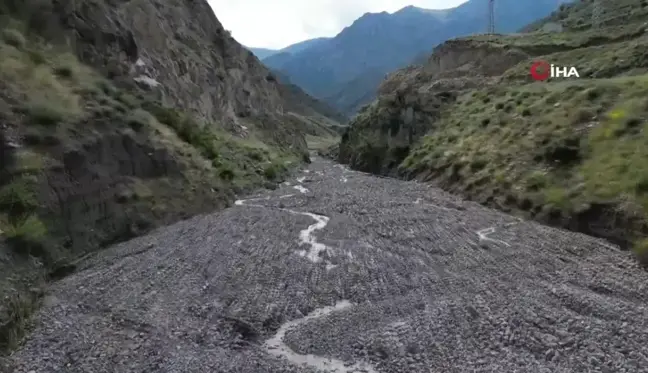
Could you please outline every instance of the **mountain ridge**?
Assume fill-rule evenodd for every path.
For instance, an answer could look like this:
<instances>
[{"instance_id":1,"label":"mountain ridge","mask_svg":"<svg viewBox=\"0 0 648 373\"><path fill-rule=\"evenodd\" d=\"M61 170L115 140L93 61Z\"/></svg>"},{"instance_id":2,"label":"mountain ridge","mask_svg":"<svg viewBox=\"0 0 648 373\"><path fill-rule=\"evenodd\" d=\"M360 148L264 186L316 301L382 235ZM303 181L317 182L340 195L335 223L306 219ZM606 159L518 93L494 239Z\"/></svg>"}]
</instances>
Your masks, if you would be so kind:
<instances>
[{"instance_id":1,"label":"mountain ridge","mask_svg":"<svg viewBox=\"0 0 648 373\"><path fill-rule=\"evenodd\" d=\"M313 96L324 100L347 115L351 115L375 96L375 89L386 74L409 64L419 55L430 51L436 45L450 38L480 32L486 29L487 16L487 6L476 0L470 0L456 7L437 11L414 7L405 7L391 14L386 12L366 13L357 19L334 37L297 55L272 56L263 60L264 64L285 74L296 84ZM526 6L511 0L496 2L496 24L500 33L513 32L554 10L561 3L554 0L542 0ZM351 83L355 80L367 82L362 90ZM345 91L345 86L349 87L354 93Z\"/></svg>"}]
</instances>

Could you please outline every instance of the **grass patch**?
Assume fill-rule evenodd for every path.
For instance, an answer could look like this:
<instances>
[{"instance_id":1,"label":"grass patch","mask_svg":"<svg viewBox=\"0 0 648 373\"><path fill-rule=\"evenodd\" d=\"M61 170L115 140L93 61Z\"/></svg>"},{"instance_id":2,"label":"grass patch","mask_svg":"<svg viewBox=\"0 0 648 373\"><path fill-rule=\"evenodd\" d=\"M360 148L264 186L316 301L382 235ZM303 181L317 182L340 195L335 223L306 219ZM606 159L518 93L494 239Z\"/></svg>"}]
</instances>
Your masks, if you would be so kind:
<instances>
[{"instance_id":1,"label":"grass patch","mask_svg":"<svg viewBox=\"0 0 648 373\"><path fill-rule=\"evenodd\" d=\"M26 178L19 178L1 188L0 189L0 211L4 211L12 217L20 217L33 211L38 208L39 203L31 181Z\"/></svg>"},{"instance_id":2,"label":"grass patch","mask_svg":"<svg viewBox=\"0 0 648 373\"><path fill-rule=\"evenodd\" d=\"M211 162L218 177L222 180L234 183L239 186L253 185L260 182L264 179L274 181L278 180L286 171L285 162L293 160L294 156L270 147L262 142L253 138L245 139L235 137L223 131L217 129L217 126L208 123L202 124L196 121L191 117L174 109L161 106L157 104L148 103L144 106L158 121L172 128L180 139L195 148L205 158Z\"/></svg>"},{"instance_id":3,"label":"grass patch","mask_svg":"<svg viewBox=\"0 0 648 373\"><path fill-rule=\"evenodd\" d=\"M18 347L20 342L30 327L30 321L32 316L38 307L39 303L39 294L30 293L23 293L13 294L3 299L3 304L0 310L0 351L10 351Z\"/></svg>"},{"instance_id":4,"label":"grass patch","mask_svg":"<svg viewBox=\"0 0 648 373\"><path fill-rule=\"evenodd\" d=\"M339 142L339 138L331 136L317 136L307 135L306 138L307 143L310 150L322 150L326 149Z\"/></svg>"},{"instance_id":5,"label":"grass patch","mask_svg":"<svg viewBox=\"0 0 648 373\"><path fill-rule=\"evenodd\" d=\"M153 126L153 121L157 120L150 113L145 110L139 108L132 111L127 118L127 123L132 129L136 131L140 131L146 127Z\"/></svg>"},{"instance_id":6,"label":"grass patch","mask_svg":"<svg viewBox=\"0 0 648 373\"><path fill-rule=\"evenodd\" d=\"M526 97L531 115L517 115L497 109L497 105L464 97L459 100L470 104L450 106L437 123L435 129L422 139L399 166L405 173L424 173L434 178L448 189L477 200L489 195L511 194L530 202L523 207L529 211L560 211L562 216L571 216L577 213L578 206L600 205L619 206L629 216L636 217L636 212L640 211L640 222L648 222L648 131L643 130L648 116L648 74L634 77L580 81L567 81L538 85L515 85L497 88L506 90L506 97ZM552 96L560 105L545 106L543 99ZM491 175L501 175L483 178L486 167ZM490 124L494 121L501 125L495 129ZM628 228L628 232L640 229L636 226ZM486 92L477 91L477 97L482 97Z\"/></svg>"},{"instance_id":7,"label":"grass patch","mask_svg":"<svg viewBox=\"0 0 648 373\"><path fill-rule=\"evenodd\" d=\"M33 125L54 126L64 121L68 117L68 113L65 108L44 100L32 100L27 108L27 113L29 118L29 122Z\"/></svg>"},{"instance_id":8,"label":"grass patch","mask_svg":"<svg viewBox=\"0 0 648 373\"><path fill-rule=\"evenodd\" d=\"M65 121L74 121L82 115L81 99L75 91L80 87L93 85L98 76L92 72L89 68L82 66L74 56L68 53L62 53L55 49L46 49L36 41L24 40L19 48L16 42L8 42L6 35L14 35L17 31L9 29L3 29L3 37L0 41L0 77L5 89L11 92L12 96L24 97L23 108L27 115L30 123L39 125L52 126Z\"/></svg>"},{"instance_id":9,"label":"grass patch","mask_svg":"<svg viewBox=\"0 0 648 373\"><path fill-rule=\"evenodd\" d=\"M18 30L12 29L4 29L1 33L2 39L6 44L16 48L20 49L24 48L27 42L25 37Z\"/></svg>"},{"instance_id":10,"label":"grass patch","mask_svg":"<svg viewBox=\"0 0 648 373\"><path fill-rule=\"evenodd\" d=\"M633 251L639 262L643 265L648 267L648 239L642 239L636 241L633 247Z\"/></svg>"},{"instance_id":11,"label":"grass patch","mask_svg":"<svg viewBox=\"0 0 648 373\"><path fill-rule=\"evenodd\" d=\"M19 254L25 256L33 256L41 258L50 259L46 256L45 249L45 241L47 237L47 228L43 222L35 215L31 215L23 219L13 222L5 231L5 237L15 251Z\"/></svg>"},{"instance_id":12,"label":"grass patch","mask_svg":"<svg viewBox=\"0 0 648 373\"><path fill-rule=\"evenodd\" d=\"M279 162L275 162L268 165L264 168L264 174L265 178L271 181L275 181L281 177L282 175L286 170L286 168L284 164Z\"/></svg>"}]
</instances>

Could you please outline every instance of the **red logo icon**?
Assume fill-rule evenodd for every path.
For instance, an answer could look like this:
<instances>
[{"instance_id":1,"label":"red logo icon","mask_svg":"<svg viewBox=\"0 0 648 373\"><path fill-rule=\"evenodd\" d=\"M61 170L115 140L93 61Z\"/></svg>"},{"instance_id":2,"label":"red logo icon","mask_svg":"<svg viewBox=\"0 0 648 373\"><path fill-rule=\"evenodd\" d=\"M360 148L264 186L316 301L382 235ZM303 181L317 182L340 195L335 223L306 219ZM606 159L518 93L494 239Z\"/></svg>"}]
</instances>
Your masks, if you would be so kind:
<instances>
[{"instance_id":1,"label":"red logo icon","mask_svg":"<svg viewBox=\"0 0 648 373\"><path fill-rule=\"evenodd\" d=\"M544 61L538 61L533 63L530 69L530 73L532 78L537 81L542 81L546 80L550 77L551 71L551 66L548 62Z\"/></svg>"}]
</instances>

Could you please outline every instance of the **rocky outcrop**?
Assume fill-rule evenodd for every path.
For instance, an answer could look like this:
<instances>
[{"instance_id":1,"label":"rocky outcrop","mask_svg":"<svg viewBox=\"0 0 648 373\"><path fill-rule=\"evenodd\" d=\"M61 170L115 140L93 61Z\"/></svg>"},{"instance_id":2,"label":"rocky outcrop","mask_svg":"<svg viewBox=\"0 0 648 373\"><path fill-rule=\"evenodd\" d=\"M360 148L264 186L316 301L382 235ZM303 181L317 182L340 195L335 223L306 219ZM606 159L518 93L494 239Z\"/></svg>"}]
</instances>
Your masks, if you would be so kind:
<instances>
[{"instance_id":1,"label":"rocky outcrop","mask_svg":"<svg viewBox=\"0 0 648 373\"><path fill-rule=\"evenodd\" d=\"M408 67L390 74L380 86L377 99L373 104L366 107L351 121L349 129L343 137L339 151L339 161L365 171L383 174L392 174L397 166L409 153L411 147L419 138L432 129L443 107L452 102L458 93L464 90L491 84L506 70L530 57L522 50L501 45L467 39L458 39L449 41L437 47L424 65Z\"/></svg>"},{"instance_id":2,"label":"rocky outcrop","mask_svg":"<svg viewBox=\"0 0 648 373\"><path fill-rule=\"evenodd\" d=\"M114 79L133 78L138 84L158 89L165 105L182 108L209 124L237 133L244 128L254 128L260 118L274 123L274 128L266 124L258 130L273 131L282 125L282 119L291 98L281 94L282 87L252 53L234 40L217 19L207 1L157 0L118 2L99 0L74 1L70 0L52 1L38 1L38 7L46 7L50 13L47 30L65 40L73 47L81 60L97 68ZM305 145L301 136L287 136L281 140L300 147ZM294 133L299 128L291 128Z\"/></svg>"},{"instance_id":3,"label":"rocky outcrop","mask_svg":"<svg viewBox=\"0 0 648 373\"><path fill-rule=\"evenodd\" d=\"M82 62L93 67L111 81L102 85L98 94L93 87L77 88L83 91L84 118L70 120L71 131L48 132L36 127L22 126L23 118L15 113L21 101L14 99L0 114L8 113L3 124L7 133L13 133L12 148L2 152L4 180L0 186L9 184L17 174L4 159L17 151L37 149L48 161L38 172L39 195L46 207L40 213L54 223L55 237L64 237L63 247L77 252L135 235L154 226L225 205L233 192L219 186L223 180L216 173L231 174L229 167L246 167L245 173L263 172L263 164L250 171L245 154L233 155L212 154L215 150L206 149L215 167L205 167L197 160L205 150L190 147L212 147L199 128L189 129L184 120L158 117L155 122L168 119L179 123L159 123L156 128L133 129L133 122L150 122L148 117L132 119L144 102L155 102L154 107L168 107L191 119L191 125L217 131L227 131L235 136L260 139L266 144L281 150L306 154L305 133L332 133L329 128L319 128L321 122L336 124L329 112L321 113L316 101L296 88L283 86L258 60L250 51L238 44L222 26L206 1L154 0L120 2L99 0L30 0L24 1L4 0L0 5L0 12L24 22L32 37L37 35L53 43L66 43ZM137 190L153 198L138 196ZM14 92L14 96L31 92ZM256 155L257 163L264 158ZM85 82L84 87L95 83Z\"/></svg>"},{"instance_id":4,"label":"rocky outcrop","mask_svg":"<svg viewBox=\"0 0 648 373\"><path fill-rule=\"evenodd\" d=\"M140 235L156 227L228 206L237 194L280 181L289 164L309 160L304 134L332 134L330 127L338 122L296 87L284 87L249 51L238 44L224 29L205 0L135 1L86 0L0 0L0 245L0 299L22 299L32 284L40 287L42 277L58 278L74 270L73 261L104 246ZM23 330L18 313L0 306L0 353L14 346ZM34 308L31 299L24 308Z\"/></svg>"},{"instance_id":5,"label":"rocky outcrop","mask_svg":"<svg viewBox=\"0 0 648 373\"><path fill-rule=\"evenodd\" d=\"M425 64L418 66L412 66L395 72L389 75L381 85L378 91L379 95L385 95L400 89L415 89L420 93L448 90L459 90L488 84L493 77L499 76L513 66L529 58L529 54L520 49L494 43L482 42L469 39L455 39L442 44L435 48Z\"/></svg>"}]
</instances>

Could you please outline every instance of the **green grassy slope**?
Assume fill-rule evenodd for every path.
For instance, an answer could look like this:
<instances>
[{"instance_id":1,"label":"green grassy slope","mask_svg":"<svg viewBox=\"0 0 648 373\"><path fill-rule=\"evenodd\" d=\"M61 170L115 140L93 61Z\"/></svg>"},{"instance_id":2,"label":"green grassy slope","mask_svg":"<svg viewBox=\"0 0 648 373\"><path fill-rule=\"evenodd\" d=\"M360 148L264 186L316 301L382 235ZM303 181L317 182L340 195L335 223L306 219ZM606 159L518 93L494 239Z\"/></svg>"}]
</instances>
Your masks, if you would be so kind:
<instances>
[{"instance_id":1,"label":"green grassy slope","mask_svg":"<svg viewBox=\"0 0 648 373\"><path fill-rule=\"evenodd\" d=\"M626 247L634 246L639 258L648 262L647 242L648 192L646 181L648 177L648 136L644 129L648 115L648 68L646 23L648 12L644 1L606 2L604 28L590 29L591 1L580 2L552 16L550 20L562 19L569 26L567 32L556 34L533 33L516 35L480 36L463 39L461 43L477 50L484 46L525 54L529 57L508 67L504 73L490 79L484 79L474 88L451 91L431 89L421 96L429 98L428 112L415 106L413 124L406 125L401 113L409 105L394 99L399 90L386 91L367 111L355 117L341 144L341 161L366 170L429 181L445 189L490 206L555 225L607 238ZM528 74L531 63L539 58L561 66L577 66L582 79L554 79L547 82L532 82ZM421 72L418 80L411 78L406 89L413 91L431 86ZM427 133L409 141L402 134L417 126ZM444 103L432 98L444 92L453 99ZM529 29L541 27L541 21ZM466 74L456 70L458 78Z\"/></svg>"}]
</instances>

